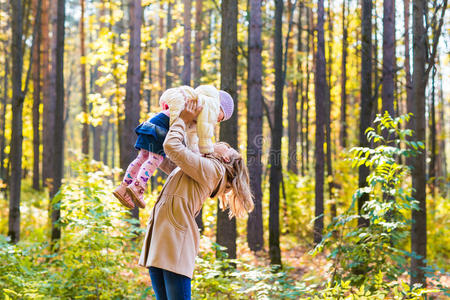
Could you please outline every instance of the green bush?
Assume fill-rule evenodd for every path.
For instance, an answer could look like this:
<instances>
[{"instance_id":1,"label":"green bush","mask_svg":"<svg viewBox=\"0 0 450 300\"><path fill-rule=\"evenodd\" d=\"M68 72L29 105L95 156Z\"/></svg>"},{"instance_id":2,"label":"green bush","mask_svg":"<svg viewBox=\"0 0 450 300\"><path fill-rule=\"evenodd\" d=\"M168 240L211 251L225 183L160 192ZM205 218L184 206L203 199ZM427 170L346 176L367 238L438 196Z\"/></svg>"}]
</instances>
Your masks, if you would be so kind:
<instances>
[{"instance_id":1,"label":"green bush","mask_svg":"<svg viewBox=\"0 0 450 300\"><path fill-rule=\"evenodd\" d=\"M53 252L48 243L37 243L29 244L22 242L16 245L10 245L5 237L0 238L0 288L4 298L47 299L136 299L145 298L149 292L149 288L139 282L138 269L136 262L138 254L136 250L140 243L135 237L143 231L132 224L136 223L123 208L111 198L112 182L108 179L112 171L100 164L82 161L71 165L76 175L65 182L51 203L55 206L59 205L61 209L61 221L62 237L56 246L57 251Z\"/></svg>"}]
</instances>

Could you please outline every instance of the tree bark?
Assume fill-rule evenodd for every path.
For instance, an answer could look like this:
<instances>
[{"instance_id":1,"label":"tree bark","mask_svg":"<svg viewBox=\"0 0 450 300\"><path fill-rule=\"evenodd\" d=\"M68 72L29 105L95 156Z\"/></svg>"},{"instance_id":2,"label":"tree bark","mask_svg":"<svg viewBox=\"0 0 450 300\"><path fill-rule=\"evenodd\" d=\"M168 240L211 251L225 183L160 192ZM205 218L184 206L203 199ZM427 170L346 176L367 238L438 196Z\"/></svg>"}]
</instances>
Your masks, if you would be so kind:
<instances>
[{"instance_id":1,"label":"tree bark","mask_svg":"<svg viewBox=\"0 0 450 300\"><path fill-rule=\"evenodd\" d=\"M194 64L193 68L194 86L197 86L201 84L201 51L202 45L201 43L203 39L204 34L202 30L202 17L203 9L202 4L203 0L196 0L195 26L195 32L194 55Z\"/></svg>"},{"instance_id":2,"label":"tree bark","mask_svg":"<svg viewBox=\"0 0 450 300\"><path fill-rule=\"evenodd\" d=\"M304 46L302 39L303 37L303 33L302 14L305 8L303 3L299 1L299 5L298 22L297 24L298 28L297 48L298 54L301 56L297 59L298 63L298 69L301 73L301 76L297 83L297 88L296 86L297 94L297 98L300 97L300 115L299 126L300 148L300 164L301 176L304 176L304 135L303 130L304 118L305 96L305 86L304 88L305 81L303 75L303 64L302 59L306 57L307 60L309 58L303 54ZM305 43L308 44L308 39Z\"/></svg>"},{"instance_id":3,"label":"tree bark","mask_svg":"<svg viewBox=\"0 0 450 300\"><path fill-rule=\"evenodd\" d=\"M190 86L191 82L191 0L184 0L184 30L183 51L183 55L184 61L182 73L182 84Z\"/></svg>"},{"instance_id":4,"label":"tree bark","mask_svg":"<svg viewBox=\"0 0 450 300\"><path fill-rule=\"evenodd\" d=\"M8 101L8 86L9 64L9 60L5 61L4 69L3 88L4 88L3 92L2 105L2 112L0 116L1 125L0 148L0 178L4 180L7 178L6 170L4 166L5 154L4 149L5 151L6 135L5 137L6 119L6 108ZM4 53L5 57L8 57L6 42L4 44L5 49Z\"/></svg>"},{"instance_id":5,"label":"tree bark","mask_svg":"<svg viewBox=\"0 0 450 300\"><path fill-rule=\"evenodd\" d=\"M261 32L262 28L261 7L261 0L250 0L249 5L249 14L248 61L248 84L247 129L247 163L249 171L251 189L254 196L255 209L249 215L247 226L247 239L249 247L252 251L258 251L262 250L264 245L263 232L262 205L262 187L261 189L262 167L261 159L263 138L262 133L263 102L262 91L262 47Z\"/></svg>"},{"instance_id":6,"label":"tree bark","mask_svg":"<svg viewBox=\"0 0 450 300\"><path fill-rule=\"evenodd\" d=\"M274 116L274 123L272 129L272 137L269 162L270 166L270 179L269 177L270 189L269 216L269 252L271 264L276 265L281 265L280 236L279 213L280 191L280 185L282 173L281 154L281 140L283 132L282 122L283 104L283 93L284 83L282 63L283 55L282 34L283 0L275 0L275 17L274 40L275 89Z\"/></svg>"},{"instance_id":7,"label":"tree bark","mask_svg":"<svg viewBox=\"0 0 450 300\"><path fill-rule=\"evenodd\" d=\"M331 216L333 220L337 215L336 199L334 199L334 190L333 192L334 184L333 180L332 157L331 128L331 107L332 103L331 98L331 86L333 85L332 81L332 67L333 63L332 54L332 44L333 28L331 8L331 2L332 1L328 0L328 24L329 30L328 53L328 61L326 62L328 67L328 86L326 92L326 155L327 175L328 191L329 197L331 204L330 206Z\"/></svg>"},{"instance_id":8,"label":"tree bark","mask_svg":"<svg viewBox=\"0 0 450 300\"><path fill-rule=\"evenodd\" d=\"M288 163L287 167L289 171L295 174L298 174L297 161L297 139L298 135L297 106L298 94L296 90L296 85L294 85L294 80L289 80L287 83L288 112ZM290 67L294 70L294 54L293 43L291 39L287 45L287 62ZM289 20L292 18L291 13L293 13L292 6L292 1L290 0L288 2L288 8ZM291 31L290 34L294 34Z\"/></svg>"},{"instance_id":9,"label":"tree bark","mask_svg":"<svg viewBox=\"0 0 450 300\"><path fill-rule=\"evenodd\" d=\"M158 55L158 76L160 88L159 91L159 95L160 97L165 88L164 87L164 53L163 49L159 46ZM164 12L163 6L163 2L160 2L160 6L159 11L160 9L159 18L159 39L163 39L164 37L164 25L163 10Z\"/></svg>"},{"instance_id":10,"label":"tree bark","mask_svg":"<svg viewBox=\"0 0 450 300\"><path fill-rule=\"evenodd\" d=\"M60 188L63 175L64 159L64 92L64 44L65 32L64 28L65 16L65 0L57 0L57 13L56 30L53 31L56 33L56 51L52 53L54 72L56 77L55 94L55 106L54 125L55 123L53 145L54 149L53 166L53 182L50 197L53 198ZM51 216L52 218L52 226L51 239L53 243L61 238L61 229L58 223L61 215L59 205L59 203L54 203Z\"/></svg>"},{"instance_id":11,"label":"tree bark","mask_svg":"<svg viewBox=\"0 0 450 300\"><path fill-rule=\"evenodd\" d=\"M54 34L51 40L49 36L50 28L50 24L56 24L55 20L56 18L55 2L51 3L47 0L45 0L43 8L42 39L42 44L43 54L42 58L43 92L43 119L42 142L43 146L42 157L42 175L43 185L50 188L52 184L51 180L53 176L52 173L52 165L54 153L53 144L54 146L54 118L55 112L54 79L54 72L51 68L50 52L55 50L56 38Z\"/></svg>"},{"instance_id":12,"label":"tree bark","mask_svg":"<svg viewBox=\"0 0 450 300\"><path fill-rule=\"evenodd\" d=\"M22 132L22 119L24 96L22 89L23 52L22 46L23 24L22 14L23 10L22 1L10 1L11 13L12 34L11 41L12 69L12 74L11 78L13 91L12 101L11 146L10 152L11 174L9 184L10 189L9 210L9 224L8 235L11 239L11 243L17 243L20 238L20 207L21 185L22 161L22 143L23 139Z\"/></svg>"},{"instance_id":13,"label":"tree bark","mask_svg":"<svg viewBox=\"0 0 450 300\"><path fill-rule=\"evenodd\" d=\"M372 0L362 0L362 25L361 44L362 42L361 51L361 99L360 120L359 143L361 147L368 147L369 145L364 131L369 127L371 122L372 102L372 41ZM365 165L359 166L359 178L358 183L360 188L367 186L366 178L369 174L369 170ZM368 194L364 193L358 200L358 212L360 213L363 205L368 199ZM368 220L361 217L358 220L358 226L368 226Z\"/></svg>"},{"instance_id":14,"label":"tree bark","mask_svg":"<svg viewBox=\"0 0 450 300\"><path fill-rule=\"evenodd\" d=\"M39 152L40 144L40 132L39 128L40 120L40 115L39 108L41 100L41 91L40 68L40 36L41 28L40 24L37 24L36 41L35 45L33 47L33 63L32 67L33 79L33 109L32 107L33 115L33 183L33 187L36 191L40 189L40 150ZM33 0L33 15L37 16L42 13L38 11L38 0Z\"/></svg>"},{"instance_id":15,"label":"tree bark","mask_svg":"<svg viewBox=\"0 0 450 300\"><path fill-rule=\"evenodd\" d=\"M237 0L223 0L221 4L222 18L220 51L220 60L221 76L220 83L221 89L229 93L234 100L234 104L235 110L232 116L228 121L221 123L220 130L220 140L227 142L236 150L238 146L237 113L238 115L237 98L237 58L238 52L237 45L237 29L238 5ZM217 229L216 242L221 245L227 247L228 258L236 258L236 218L229 220L228 215L228 210L222 211L218 204L217 223Z\"/></svg>"},{"instance_id":16,"label":"tree bark","mask_svg":"<svg viewBox=\"0 0 450 300\"><path fill-rule=\"evenodd\" d=\"M84 25L85 19L85 0L80 0L81 7L80 30L80 40L81 62L80 64L81 68L81 104L82 112L87 116L88 112L87 101L86 74L86 67L85 56L86 58L85 49L85 29ZM82 129L82 152L85 156L89 156L89 126L87 120L83 120Z\"/></svg>"},{"instance_id":17,"label":"tree bark","mask_svg":"<svg viewBox=\"0 0 450 300\"><path fill-rule=\"evenodd\" d=\"M409 22L410 14L410 0L404 0L404 46L405 56L404 65L406 76L406 86L407 102L406 100L407 111L410 112L412 111L412 83L410 67L410 35L409 28L410 20Z\"/></svg>"},{"instance_id":18,"label":"tree bark","mask_svg":"<svg viewBox=\"0 0 450 300\"><path fill-rule=\"evenodd\" d=\"M316 130L315 153L315 210L314 233L314 243L317 244L322 240L322 236L324 224L323 218L324 210L324 200L323 196L324 182L324 152L323 148L324 140L324 127L326 121L322 113L316 113ZM328 84L327 86L326 67L324 37L324 4L323 0L319 0L318 5L317 38L316 60L315 79L315 96L316 112L325 111L326 107Z\"/></svg>"},{"instance_id":19,"label":"tree bark","mask_svg":"<svg viewBox=\"0 0 450 300\"><path fill-rule=\"evenodd\" d=\"M306 92L305 90L306 96L306 102L305 125L305 137L306 141L305 156L305 162L306 170L309 170L309 162L310 158L309 153L310 146L309 131L309 112L310 108L309 93L309 89L311 76L311 70L309 66L309 62L307 59L307 75ZM312 69L316 68L315 67L314 48L314 34L312 29L314 25L313 18L312 8L308 8L307 12L308 24L308 45L307 49L308 57L310 52L314 53L313 54L313 62Z\"/></svg>"},{"instance_id":20,"label":"tree bark","mask_svg":"<svg viewBox=\"0 0 450 300\"><path fill-rule=\"evenodd\" d=\"M427 250L426 201L426 151L424 148L413 160L412 180L413 194L413 198L418 202L419 210L412 210L411 251L420 257L413 256L411 259L411 284L420 283L426 286L426 279L424 269L426 265L425 260L427 256ZM425 141L425 132L426 128L425 115L425 100L426 78L425 74L426 50L426 41L427 35L423 21L425 11L426 1L422 0L413 0L413 57L412 100L414 104L415 128L415 139L419 141Z\"/></svg>"},{"instance_id":21,"label":"tree bark","mask_svg":"<svg viewBox=\"0 0 450 300\"><path fill-rule=\"evenodd\" d=\"M382 114L386 111L393 117L395 117L394 108L394 87L395 61L395 0L383 0L383 66L382 89Z\"/></svg>"},{"instance_id":22,"label":"tree bark","mask_svg":"<svg viewBox=\"0 0 450 300\"><path fill-rule=\"evenodd\" d=\"M432 73L431 98L430 108L429 112L430 116L429 115L430 120L429 121L430 125L429 132L430 156L430 160L428 168L429 176L428 175L429 181L429 185L431 196L433 200L433 207L435 207L435 194L436 172L436 161L437 157L436 138L436 122L435 99L435 87L436 67L433 67ZM434 215L434 208L431 213Z\"/></svg>"},{"instance_id":23,"label":"tree bark","mask_svg":"<svg viewBox=\"0 0 450 300\"><path fill-rule=\"evenodd\" d=\"M167 89L172 87L172 75L173 71L172 66L172 50L169 46L166 50L166 69L165 76L166 86L165 88ZM167 18L167 35L172 29L172 1L168 1Z\"/></svg>"},{"instance_id":24,"label":"tree bark","mask_svg":"<svg viewBox=\"0 0 450 300\"><path fill-rule=\"evenodd\" d=\"M135 137L134 128L138 125L139 121L140 105L139 106L140 94L140 81L141 77L140 64L141 49L140 45L141 39L141 29L142 11L141 0L129 0L129 19L130 37L128 57L127 80L126 86L125 109L125 116L124 125L121 134L120 165L123 170L126 170L127 166L131 163L135 155L134 149ZM132 210L132 216L137 219L139 219L139 211L137 207Z\"/></svg>"},{"instance_id":25,"label":"tree bark","mask_svg":"<svg viewBox=\"0 0 450 300\"><path fill-rule=\"evenodd\" d=\"M340 144L341 148L346 148L347 144L347 92L346 88L347 78L347 64L348 32L348 20L346 23L346 0L344 0L342 10L342 29L343 33L342 44L342 52L341 75L341 111L340 137Z\"/></svg>"}]
</instances>

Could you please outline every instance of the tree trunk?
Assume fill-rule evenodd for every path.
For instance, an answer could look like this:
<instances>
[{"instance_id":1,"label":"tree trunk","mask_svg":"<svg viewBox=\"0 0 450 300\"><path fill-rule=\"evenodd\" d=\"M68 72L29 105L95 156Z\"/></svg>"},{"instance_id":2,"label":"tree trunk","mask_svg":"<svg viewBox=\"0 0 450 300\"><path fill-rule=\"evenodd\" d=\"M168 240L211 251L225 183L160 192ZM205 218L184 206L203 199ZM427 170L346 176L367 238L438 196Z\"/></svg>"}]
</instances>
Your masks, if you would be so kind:
<instances>
[{"instance_id":1,"label":"tree trunk","mask_svg":"<svg viewBox=\"0 0 450 300\"><path fill-rule=\"evenodd\" d=\"M417 255L411 258L411 284L420 283L426 286L426 279L424 269L426 266L425 260L427 256L427 250L426 201L426 151L424 148L413 160L412 180L413 194L413 198L418 202L419 210L412 210L411 251ZM425 64L427 58L426 49L426 41L427 35L423 21L425 11L426 1L422 0L413 0L413 57L412 100L414 104L415 128L415 138L416 140L425 142L425 133L426 129L425 114L425 91L426 87Z\"/></svg>"},{"instance_id":2,"label":"tree trunk","mask_svg":"<svg viewBox=\"0 0 450 300\"><path fill-rule=\"evenodd\" d=\"M332 154L331 131L331 86L333 86L332 79L332 67L333 63L332 54L332 44L333 28L331 8L331 2L332 1L328 0L328 22L329 30L328 53L328 59L327 63L328 69L328 86L326 92L326 154L327 176L329 199L331 203L330 208L332 220L337 216L337 212L336 199L334 199L334 194L333 187L334 189L332 162Z\"/></svg>"},{"instance_id":3,"label":"tree trunk","mask_svg":"<svg viewBox=\"0 0 450 300\"><path fill-rule=\"evenodd\" d=\"M304 176L304 135L303 131L304 117L305 97L304 93L305 89L304 85L305 81L303 78L303 73L300 78L297 82L297 88L296 86L297 94L297 100L300 96L300 115L299 126L300 146L300 150L301 154L300 156L301 172L301 176ZM303 34L302 13L304 9L304 3L299 2L299 6L298 21L297 25L298 27L297 49L299 57L297 59L298 63L298 67L297 67L300 72L303 72L303 66L302 59L306 57L307 60L309 58L302 54L304 45L302 40ZM308 41L305 43L308 44Z\"/></svg>"},{"instance_id":4,"label":"tree trunk","mask_svg":"<svg viewBox=\"0 0 450 300\"><path fill-rule=\"evenodd\" d=\"M9 184L10 191L9 208L9 226L8 235L11 239L11 243L17 243L20 238L20 207L21 185L22 161L22 119L24 96L22 89L23 50L22 47L23 23L22 15L23 11L22 1L10 1L11 11L11 20L12 28L11 45L12 67L12 79L11 77L13 92L12 100L11 147L10 152L11 174Z\"/></svg>"},{"instance_id":5,"label":"tree trunk","mask_svg":"<svg viewBox=\"0 0 450 300\"><path fill-rule=\"evenodd\" d=\"M359 143L361 147L368 147L369 145L364 131L369 127L371 122L372 102L372 97L371 93L372 87L372 36L371 38L372 30L372 0L362 0L362 27L361 44L362 42L361 51L361 99L360 120ZM365 165L359 166L359 179L358 183L360 188L367 186L366 178L369 174L369 169ZM358 200L358 212L360 213L362 206L368 199L368 194L364 193ZM358 226L367 226L369 221L361 217L358 220Z\"/></svg>"},{"instance_id":6,"label":"tree trunk","mask_svg":"<svg viewBox=\"0 0 450 300\"><path fill-rule=\"evenodd\" d=\"M235 111L231 118L227 121L221 124L220 129L220 140L227 142L236 150L238 146L237 113L238 115L237 98L237 58L238 52L237 45L237 29L238 5L237 0L223 0L221 4L222 16L220 55L221 81L220 85L221 89L229 93L234 100ZM236 258L236 218L229 220L228 215L228 210L222 211L218 204L217 223L217 231L216 242L221 245L227 247L228 258Z\"/></svg>"},{"instance_id":7,"label":"tree trunk","mask_svg":"<svg viewBox=\"0 0 450 300\"><path fill-rule=\"evenodd\" d=\"M297 143L298 131L297 110L297 106L298 94L296 90L296 86L293 80L289 80L287 83L288 112L288 162L287 167L289 171L295 174L298 174L297 161ZM287 45L287 62L290 67L294 70L294 54L293 43L291 39ZM293 13L292 6L292 1L290 0L288 2L288 8L289 20L292 18L291 13ZM293 32L289 33L293 35Z\"/></svg>"},{"instance_id":8,"label":"tree trunk","mask_svg":"<svg viewBox=\"0 0 450 300\"><path fill-rule=\"evenodd\" d=\"M103 134L102 133L103 129L102 125L98 124L100 125L93 126L93 159L96 161L101 161L101 139Z\"/></svg>"},{"instance_id":9,"label":"tree trunk","mask_svg":"<svg viewBox=\"0 0 450 300\"><path fill-rule=\"evenodd\" d=\"M165 88L167 89L172 87L172 71L173 73L172 66L172 49L168 48L166 50L166 70L165 74L166 86ZM167 18L167 34L169 34L172 29L172 1L168 1Z\"/></svg>"},{"instance_id":10,"label":"tree trunk","mask_svg":"<svg viewBox=\"0 0 450 300\"><path fill-rule=\"evenodd\" d=\"M194 55L194 64L193 68L194 84L195 87L201 84L201 50L202 46L201 43L204 36L202 29L202 17L203 9L202 4L203 0L196 0L195 26L195 32Z\"/></svg>"},{"instance_id":11,"label":"tree trunk","mask_svg":"<svg viewBox=\"0 0 450 300\"><path fill-rule=\"evenodd\" d=\"M395 0L383 0L383 66L382 89L382 113L384 114L386 110L392 117L395 117L394 110L394 87L395 61Z\"/></svg>"},{"instance_id":12,"label":"tree trunk","mask_svg":"<svg viewBox=\"0 0 450 300\"><path fill-rule=\"evenodd\" d=\"M324 212L324 200L323 196L324 182L324 152L323 148L324 140L324 127L326 121L323 114L319 113L316 113L316 125L315 158L315 210L314 233L314 243L317 244L322 240L322 236L324 224L323 216ZM328 89L326 73L326 67L324 37L324 4L323 0L319 0L318 5L317 42L316 56L315 83L315 96L316 112L326 111L327 93Z\"/></svg>"},{"instance_id":13,"label":"tree trunk","mask_svg":"<svg viewBox=\"0 0 450 300\"><path fill-rule=\"evenodd\" d=\"M191 0L184 0L184 32L183 49L183 53L184 61L182 73L182 84L190 86L191 82Z\"/></svg>"},{"instance_id":14,"label":"tree trunk","mask_svg":"<svg viewBox=\"0 0 450 300\"><path fill-rule=\"evenodd\" d=\"M263 138L262 133L263 102L262 91L262 47L261 32L262 28L261 7L261 0L252 0L248 3L250 4L249 12L248 63L248 96L247 119L247 161L249 172L250 184L254 197L255 208L249 215L247 226L247 239L249 247L252 251L258 251L262 250L264 245L263 232L262 205L262 190L261 186L262 170L262 166L261 159Z\"/></svg>"},{"instance_id":15,"label":"tree trunk","mask_svg":"<svg viewBox=\"0 0 450 300\"><path fill-rule=\"evenodd\" d=\"M32 68L33 78L33 109L32 107L33 115L33 180L33 187L36 191L40 189L40 173L39 169L40 159L40 133L39 129L40 119L40 115L39 108L41 100L41 91L40 68L40 36L41 28L39 23L37 26L36 39L36 43L33 47L33 64ZM38 5L38 0L33 0L33 15L36 16L38 15L37 7Z\"/></svg>"},{"instance_id":16,"label":"tree trunk","mask_svg":"<svg viewBox=\"0 0 450 300\"><path fill-rule=\"evenodd\" d=\"M139 103L140 97L140 81L141 77L140 64L140 59L141 49L140 45L141 39L141 29L142 11L141 0L129 0L129 19L130 37L128 57L127 79L126 86L125 109L125 115L124 126L121 134L120 165L123 170L126 170L127 166L131 163L135 156L134 148L135 138L134 128L138 125L139 121L140 107ZM134 218L139 219L139 211L137 207L131 211Z\"/></svg>"},{"instance_id":17,"label":"tree trunk","mask_svg":"<svg viewBox=\"0 0 450 300\"><path fill-rule=\"evenodd\" d=\"M439 72L439 102L438 108L439 112L438 131L438 136L442 137L446 137L446 124L444 112L446 107L445 102L443 88L442 72ZM437 162L436 171L436 176L442 178L447 178L447 171L446 148L446 143L447 139L441 138L439 142ZM447 196L447 189L444 188L440 191L445 199Z\"/></svg>"},{"instance_id":18,"label":"tree trunk","mask_svg":"<svg viewBox=\"0 0 450 300\"><path fill-rule=\"evenodd\" d=\"M2 105L2 112L0 116L1 125L0 148L0 177L3 181L7 178L4 166L5 154L4 150L5 150L6 137L5 133L6 123L6 108L8 101L8 86L9 64L9 60L5 61L4 69L3 88L4 88L3 92ZM5 51L4 53L5 57L8 57L7 47L5 41Z\"/></svg>"},{"instance_id":19,"label":"tree trunk","mask_svg":"<svg viewBox=\"0 0 450 300\"><path fill-rule=\"evenodd\" d=\"M55 50L56 38L54 34L51 40L49 36L50 28L50 24L56 24L55 20L56 18L55 2L50 3L50 1L45 0L43 8L42 37L42 45L43 53L42 60L43 92L43 119L42 142L43 146L42 157L42 175L43 185L50 188L52 184L51 179L53 178L52 171L52 164L54 155L54 151L53 147L54 143L54 117L55 113L54 78L54 70L51 69L50 52Z\"/></svg>"},{"instance_id":20,"label":"tree trunk","mask_svg":"<svg viewBox=\"0 0 450 300\"><path fill-rule=\"evenodd\" d=\"M429 132L430 156L430 160L428 168L429 172L429 185L431 196L433 200L433 207L435 207L435 194L436 172L436 160L437 156L436 141L436 123L435 100L435 87L436 67L433 67L432 74L431 96L431 100L429 114L430 114L429 118L430 126ZM432 213L434 216L434 209L432 209Z\"/></svg>"},{"instance_id":21,"label":"tree trunk","mask_svg":"<svg viewBox=\"0 0 450 300\"><path fill-rule=\"evenodd\" d=\"M409 28L410 24L409 20L410 16L410 0L404 0L404 34L405 38L404 42L405 48L404 47L405 54L405 58L404 65L406 76L406 87L407 99L406 104L408 113L413 111L412 92L412 83L410 67L410 35ZM410 122L413 120L411 118ZM412 126L414 124L410 123Z\"/></svg>"},{"instance_id":22,"label":"tree trunk","mask_svg":"<svg viewBox=\"0 0 450 300\"><path fill-rule=\"evenodd\" d=\"M163 49L159 46L158 55L158 76L160 88L159 93L159 97L162 94L165 88L164 87L164 53ZM164 38L164 25L163 10L164 12L163 6L163 2L160 2L160 9L159 7L160 12L158 16L159 16L159 38L162 39Z\"/></svg>"},{"instance_id":23,"label":"tree trunk","mask_svg":"<svg viewBox=\"0 0 450 300\"><path fill-rule=\"evenodd\" d=\"M282 173L281 154L281 140L283 132L282 122L283 104L283 93L284 83L282 61L283 57L282 32L283 4L283 0L275 0L275 17L274 40L275 89L274 116L274 123L272 129L272 137L269 162L270 166L270 179L269 177L270 189L269 218L269 252L271 264L277 265L281 265L280 236L279 213L280 191L280 185Z\"/></svg>"},{"instance_id":24,"label":"tree trunk","mask_svg":"<svg viewBox=\"0 0 450 300\"><path fill-rule=\"evenodd\" d=\"M305 162L306 170L309 171L309 151L310 147L309 130L309 113L310 107L309 94L309 90L311 70L309 67L309 62L307 59L307 75L306 92L305 90L306 96L306 102L307 108L306 106L305 123L305 137L306 141L305 156ZM314 55L314 36L313 29L314 24L313 19L312 8L308 8L307 12L308 24L308 43L307 52L309 57L310 50ZM313 64L312 69L316 68L315 67L315 59L313 56Z\"/></svg>"},{"instance_id":25,"label":"tree trunk","mask_svg":"<svg viewBox=\"0 0 450 300\"><path fill-rule=\"evenodd\" d=\"M85 0L80 0L81 7L80 30L80 41L81 61L80 66L81 64L81 104L82 112L85 114L86 118L88 113L87 100L86 75L86 65L85 56L86 58L85 49L85 33L84 29L85 11ZM85 156L89 156L89 126L87 122L87 118L83 119L82 130L82 152Z\"/></svg>"},{"instance_id":26,"label":"tree trunk","mask_svg":"<svg viewBox=\"0 0 450 300\"><path fill-rule=\"evenodd\" d=\"M342 29L343 33L342 44L342 52L341 75L341 108L340 145L342 149L347 147L347 93L346 87L347 79L347 59L348 37L348 20L346 23L346 0L344 0L342 10Z\"/></svg>"},{"instance_id":27,"label":"tree trunk","mask_svg":"<svg viewBox=\"0 0 450 300\"><path fill-rule=\"evenodd\" d=\"M64 28L65 16L65 0L57 0L57 13L56 30L52 31L56 34L56 51L52 53L53 65L55 68L54 72L56 77L55 93L56 97L54 121L55 126L54 131L54 142L53 146L54 150L53 165L53 182L50 197L53 198L60 188L63 175L64 159L64 92L64 44L65 32ZM51 237L52 243L61 238L61 230L58 224L60 217L60 203L54 203L52 210L52 228Z\"/></svg>"}]
</instances>

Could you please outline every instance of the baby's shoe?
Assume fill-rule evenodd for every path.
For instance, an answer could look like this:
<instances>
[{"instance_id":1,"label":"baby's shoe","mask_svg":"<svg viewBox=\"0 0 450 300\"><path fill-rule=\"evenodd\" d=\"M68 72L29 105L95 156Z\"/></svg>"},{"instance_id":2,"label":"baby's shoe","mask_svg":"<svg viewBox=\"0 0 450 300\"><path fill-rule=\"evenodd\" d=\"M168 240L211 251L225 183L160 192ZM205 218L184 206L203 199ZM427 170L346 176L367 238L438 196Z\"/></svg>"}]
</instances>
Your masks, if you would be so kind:
<instances>
[{"instance_id":1,"label":"baby's shoe","mask_svg":"<svg viewBox=\"0 0 450 300\"><path fill-rule=\"evenodd\" d=\"M135 205L132 200L130 196L127 192L127 186L126 184L122 182L119 187L118 187L113 191L113 195L126 207L132 209L136 206Z\"/></svg>"},{"instance_id":2,"label":"baby's shoe","mask_svg":"<svg viewBox=\"0 0 450 300\"><path fill-rule=\"evenodd\" d=\"M143 199L143 197L145 190L143 187L141 187L139 182L135 180L126 188L127 193L129 194L136 205L141 208L145 208L145 204L146 205Z\"/></svg>"}]
</instances>

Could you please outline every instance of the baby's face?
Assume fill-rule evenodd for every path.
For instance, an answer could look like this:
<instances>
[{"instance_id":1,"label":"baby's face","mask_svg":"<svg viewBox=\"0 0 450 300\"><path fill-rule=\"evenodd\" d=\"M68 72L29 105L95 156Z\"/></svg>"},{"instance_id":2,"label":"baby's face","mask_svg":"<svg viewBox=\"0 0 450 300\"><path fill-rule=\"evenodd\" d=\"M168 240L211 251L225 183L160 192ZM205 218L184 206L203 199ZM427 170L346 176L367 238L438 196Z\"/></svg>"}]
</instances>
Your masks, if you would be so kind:
<instances>
[{"instance_id":1,"label":"baby's face","mask_svg":"<svg viewBox=\"0 0 450 300\"><path fill-rule=\"evenodd\" d=\"M217 122L221 122L224 118L224 114L222 108L220 108L220 112L218 116Z\"/></svg>"}]
</instances>

